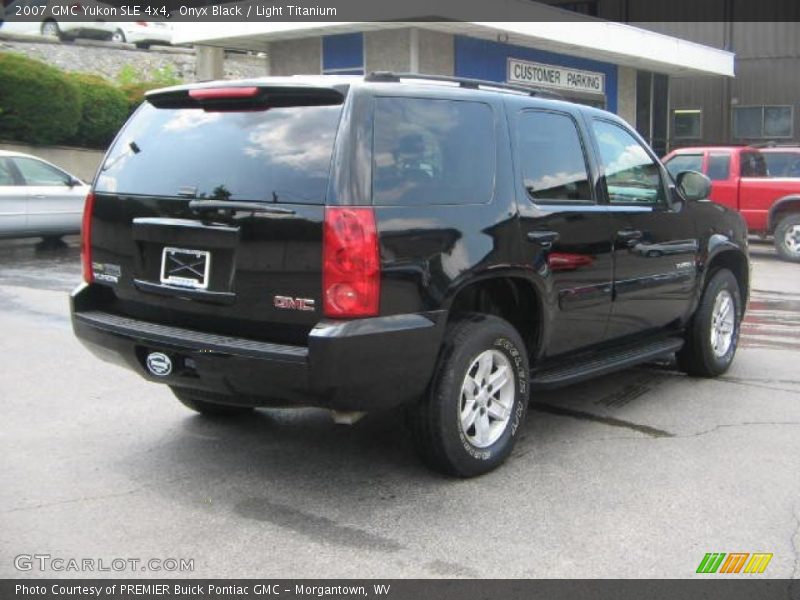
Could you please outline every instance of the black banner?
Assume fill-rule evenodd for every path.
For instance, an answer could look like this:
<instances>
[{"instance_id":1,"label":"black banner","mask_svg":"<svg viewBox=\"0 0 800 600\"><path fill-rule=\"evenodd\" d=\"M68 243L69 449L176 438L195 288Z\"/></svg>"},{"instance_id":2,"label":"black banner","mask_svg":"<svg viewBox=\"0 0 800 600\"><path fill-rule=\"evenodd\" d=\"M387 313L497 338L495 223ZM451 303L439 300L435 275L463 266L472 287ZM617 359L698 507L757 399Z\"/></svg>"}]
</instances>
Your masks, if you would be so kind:
<instances>
[{"instance_id":1,"label":"black banner","mask_svg":"<svg viewBox=\"0 0 800 600\"><path fill-rule=\"evenodd\" d=\"M558 600L562 599L581 600L800 600L800 581L796 580L737 579L679 580L358 580L292 580L270 579L210 580L128 580L94 579L0 580L0 599L5 600L186 600L247 600L258 599L309 600L313 598L353 600L362 598L396 600Z\"/></svg>"},{"instance_id":2,"label":"black banner","mask_svg":"<svg viewBox=\"0 0 800 600\"><path fill-rule=\"evenodd\" d=\"M307 22L452 21L509 22L546 22L583 21L596 18L620 22L696 22L800 21L800 3L795 0L707 0L662 2L655 0L618 0L614 2L599 0L402 0L290 0L248 0L237 2L217 0L108 0L83 4L72 0L4 0L5 9L0 18L9 21L40 21L48 18L66 21L88 21L98 19L114 21L161 20L189 22L219 21L252 23L284 21Z\"/></svg>"}]
</instances>

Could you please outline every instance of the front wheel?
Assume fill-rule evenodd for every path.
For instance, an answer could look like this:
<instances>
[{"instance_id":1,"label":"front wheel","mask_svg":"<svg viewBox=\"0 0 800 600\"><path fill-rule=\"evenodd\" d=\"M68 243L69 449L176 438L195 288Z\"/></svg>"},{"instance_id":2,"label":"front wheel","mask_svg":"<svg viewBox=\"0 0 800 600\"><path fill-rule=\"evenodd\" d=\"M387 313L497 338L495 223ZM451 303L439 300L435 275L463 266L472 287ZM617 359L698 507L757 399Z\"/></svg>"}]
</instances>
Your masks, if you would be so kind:
<instances>
[{"instance_id":1,"label":"front wheel","mask_svg":"<svg viewBox=\"0 0 800 600\"><path fill-rule=\"evenodd\" d=\"M121 29L116 29L111 37L111 42L122 43L126 43L126 37L124 33Z\"/></svg>"},{"instance_id":2,"label":"front wheel","mask_svg":"<svg viewBox=\"0 0 800 600\"><path fill-rule=\"evenodd\" d=\"M707 284L696 312L686 332L684 347L677 353L678 367L691 376L704 377L715 377L727 371L733 360L738 344L742 314L742 301L738 283L732 272L726 269L720 269L713 274Z\"/></svg>"},{"instance_id":3,"label":"front wheel","mask_svg":"<svg viewBox=\"0 0 800 600\"><path fill-rule=\"evenodd\" d=\"M775 248L778 254L782 259L793 262L800 262L800 214L790 214L781 220L775 230L774 237L774 242Z\"/></svg>"},{"instance_id":4,"label":"front wheel","mask_svg":"<svg viewBox=\"0 0 800 600\"><path fill-rule=\"evenodd\" d=\"M518 333L508 322L493 316L471 314L457 320L448 327L443 348L429 390L419 404L411 408L410 421L417 448L426 464L443 473L463 477L475 476L491 471L506 460L513 448L526 415L528 396L528 359L525 347Z\"/></svg>"},{"instance_id":5,"label":"front wheel","mask_svg":"<svg viewBox=\"0 0 800 600\"><path fill-rule=\"evenodd\" d=\"M209 392L204 392L197 390L192 390L185 388L170 387L171 391L183 405L192 410L206 416L215 417L221 417L242 415L252 412L253 408L249 407L231 405L218 401L223 398Z\"/></svg>"}]
</instances>

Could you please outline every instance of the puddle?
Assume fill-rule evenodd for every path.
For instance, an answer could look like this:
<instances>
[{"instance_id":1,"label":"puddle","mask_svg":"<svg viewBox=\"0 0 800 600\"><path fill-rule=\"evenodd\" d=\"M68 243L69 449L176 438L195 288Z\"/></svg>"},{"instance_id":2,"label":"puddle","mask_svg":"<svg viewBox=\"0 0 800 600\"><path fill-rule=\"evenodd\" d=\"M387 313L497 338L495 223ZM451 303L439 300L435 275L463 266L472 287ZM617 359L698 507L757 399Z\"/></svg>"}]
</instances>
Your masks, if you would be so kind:
<instances>
[{"instance_id":1,"label":"puddle","mask_svg":"<svg viewBox=\"0 0 800 600\"><path fill-rule=\"evenodd\" d=\"M27 240L13 240L3 241L0 245L0 284L36 289L59 291L71 291L81 280L80 247L72 238L67 238L68 243L60 247L50 247Z\"/></svg>"},{"instance_id":2,"label":"puddle","mask_svg":"<svg viewBox=\"0 0 800 600\"><path fill-rule=\"evenodd\" d=\"M740 347L800 350L800 296L792 294L769 292L754 290L752 294L751 301L742 326Z\"/></svg>"}]
</instances>

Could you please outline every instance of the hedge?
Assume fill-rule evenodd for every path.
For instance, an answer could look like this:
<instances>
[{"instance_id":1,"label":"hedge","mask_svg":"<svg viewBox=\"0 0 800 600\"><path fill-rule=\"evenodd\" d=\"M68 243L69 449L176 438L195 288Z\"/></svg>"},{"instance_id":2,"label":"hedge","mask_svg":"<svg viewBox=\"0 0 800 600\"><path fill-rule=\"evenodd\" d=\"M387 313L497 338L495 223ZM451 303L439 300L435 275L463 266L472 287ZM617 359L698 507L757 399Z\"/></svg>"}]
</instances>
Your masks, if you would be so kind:
<instances>
[{"instance_id":1,"label":"hedge","mask_svg":"<svg viewBox=\"0 0 800 600\"><path fill-rule=\"evenodd\" d=\"M61 71L42 62L9 52L1 52L0 57L0 138L34 144L57 144L72 139L78 131L81 114L81 102L78 87L73 81L67 79Z\"/></svg>"},{"instance_id":2,"label":"hedge","mask_svg":"<svg viewBox=\"0 0 800 600\"><path fill-rule=\"evenodd\" d=\"M104 148L108 146L129 115L128 101L124 93L112 84L99 76L81 73L69 73L66 78L76 85L79 91L82 109L78 129L73 142L84 146Z\"/></svg>"}]
</instances>

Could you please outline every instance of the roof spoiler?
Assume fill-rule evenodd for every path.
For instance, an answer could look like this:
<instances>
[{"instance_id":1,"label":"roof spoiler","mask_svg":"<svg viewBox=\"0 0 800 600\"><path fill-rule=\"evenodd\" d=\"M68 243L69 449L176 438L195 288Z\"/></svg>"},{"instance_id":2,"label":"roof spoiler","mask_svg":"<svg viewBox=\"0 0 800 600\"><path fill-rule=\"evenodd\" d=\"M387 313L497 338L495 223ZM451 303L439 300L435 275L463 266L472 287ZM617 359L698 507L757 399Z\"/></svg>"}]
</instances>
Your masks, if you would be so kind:
<instances>
[{"instance_id":1,"label":"roof spoiler","mask_svg":"<svg viewBox=\"0 0 800 600\"><path fill-rule=\"evenodd\" d=\"M345 95L343 91L330 87L287 85L261 85L250 83L225 84L220 82L215 85L171 88L150 91L145 94L146 101L158 108L201 108L207 111L265 110L271 108L294 106L320 106L341 104L344 100Z\"/></svg>"}]
</instances>

